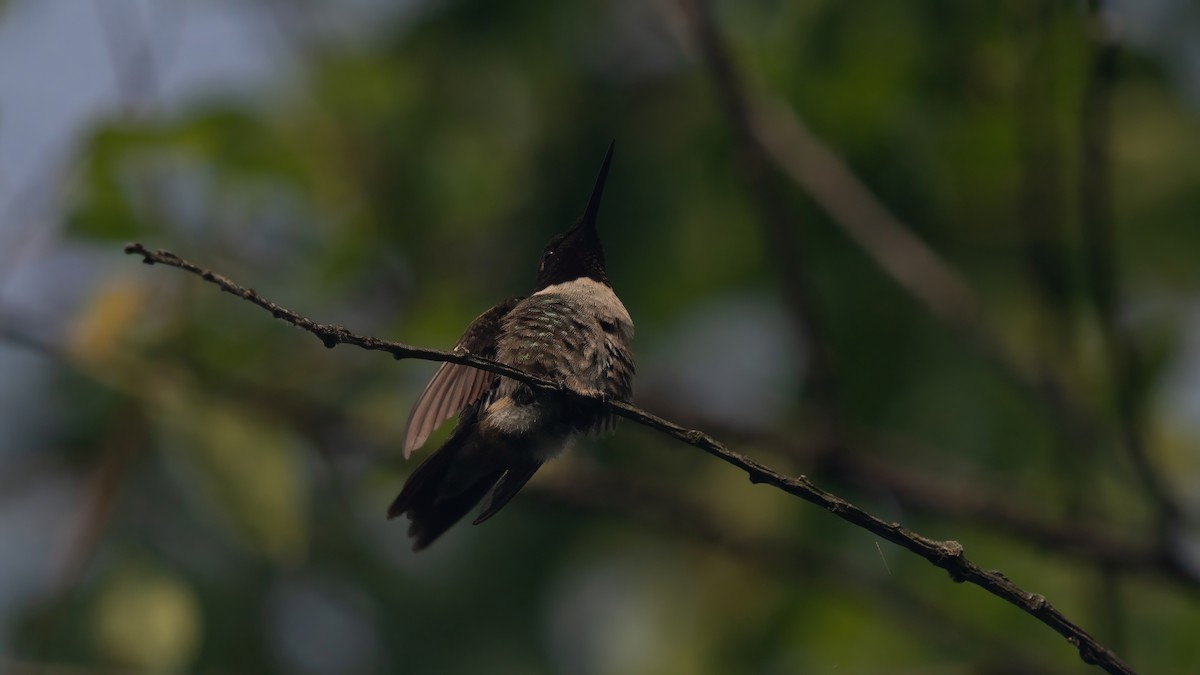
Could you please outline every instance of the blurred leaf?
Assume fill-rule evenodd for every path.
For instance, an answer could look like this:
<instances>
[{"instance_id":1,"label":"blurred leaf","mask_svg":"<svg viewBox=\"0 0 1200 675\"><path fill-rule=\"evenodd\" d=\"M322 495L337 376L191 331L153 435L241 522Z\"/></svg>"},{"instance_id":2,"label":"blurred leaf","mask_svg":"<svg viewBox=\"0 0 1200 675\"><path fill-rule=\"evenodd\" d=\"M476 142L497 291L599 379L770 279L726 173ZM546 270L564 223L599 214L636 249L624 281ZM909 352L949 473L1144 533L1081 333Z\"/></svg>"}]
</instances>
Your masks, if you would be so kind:
<instances>
[{"instance_id":1,"label":"blurred leaf","mask_svg":"<svg viewBox=\"0 0 1200 675\"><path fill-rule=\"evenodd\" d=\"M119 359L123 351L130 348L127 338L147 305L147 292L142 284L122 278L116 278L100 287L74 319L67 341L67 348L73 358L90 367L96 367L111 364Z\"/></svg>"},{"instance_id":2,"label":"blurred leaf","mask_svg":"<svg viewBox=\"0 0 1200 675\"><path fill-rule=\"evenodd\" d=\"M308 481L304 453L306 448L288 427L275 424L232 403L208 397L181 384L163 379L152 383L151 413L160 435L162 445L190 468L185 480L196 480L199 492L247 547L279 563L294 562L303 556L307 547Z\"/></svg>"},{"instance_id":3,"label":"blurred leaf","mask_svg":"<svg viewBox=\"0 0 1200 675\"><path fill-rule=\"evenodd\" d=\"M128 170L127 154L154 142L155 135L147 128L115 126L98 128L85 142L83 156L86 161L81 176L79 190L67 215L67 231L78 236L106 240L124 240L142 238L154 229L138 211L130 197L131 182L134 177Z\"/></svg>"},{"instance_id":4,"label":"blurred leaf","mask_svg":"<svg viewBox=\"0 0 1200 675\"><path fill-rule=\"evenodd\" d=\"M121 570L104 586L93 608L96 648L112 662L152 672L186 671L201 644L203 623L200 604L192 588L184 581L161 570L147 571Z\"/></svg>"},{"instance_id":5,"label":"blurred leaf","mask_svg":"<svg viewBox=\"0 0 1200 675\"><path fill-rule=\"evenodd\" d=\"M395 447L409 406L435 367L345 348L321 352L314 341L197 279L120 257L111 242L145 237L315 319L418 344L447 347L486 305L527 290L544 240L577 217L605 143L619 139L601 220L609 274L638 325L639 395L650 408L676 401L701 429L714 420L817 443L800 354L775 348L795 319L747 321L747 298L779 298L777 258L802 269L832 362L846 447L963 490L972 480L1047 518L1071 512L1067 492L1083 491L1088 516L1107 517L1115 536L1152 530L1152 514L1114 448L1113 381L1101 330L1077 292L1046 310L1022 258L1042 222L1055 224L1054 254L1041 263L1068 288L1081 288L1079 121L1093 38L1079 2L711 2L744 86L786 101L896 215L966 277L1005 347L1029 373L1062 369L1067 393L1102 420L1089 456L1096 475L1065 470L1055 412L897 287L802 190L783 180L776 187L802 246L779 257L769 246L713 79L679 17L632 0L601 3L441 3L294 3L286 11L242 12L236 3L193 3L185 40L171 40L169 3L145 13L164 84L150 107L85 130L61 248L96 256L99 273L62 338L69 357L43 393L15 377L11 394L47 401L25 443L68 469L54 476L69 484L136 405L145 408L159 452L125 471L107 540L134 541L193 590L211 620L203 649L176 662L117 629L157 613L184 635L170 595L122 579L93 615L76 611L64 625L81 634L48 652L73 663L86 643L129 667L334 675L336 666L291 668L278 617L264 613L299 563L376 603L359 620L376 622L378 670L425 672L861 672L988 670L983 652L1027 651L1034 663L1081 663L1037 622L981 593L952 586L923 563L836 520L628 424L606 442L582 441L570 458L660 481L709 505L734 541L763 539L828 560L833 572L776 573L606 513L595 518L522 500L480 529L461 525L430 550L413 557L400 524L381 518L399 483ZM1146 407L1151 453L1182 499L1197 494L1194 353L1173 322L1144 323L1143 309L1195 306L1200 244L1200 123L1185 88L1187 65L1132 42L1124 45L1112 107L1113 230L1129 324L1144 366L1130 390ZM1185 639L1196 612L1154 612L1172 582L1150 577L1143 595L1073 556L1050 556L969 516L928 513L886 488L854 490L837 463L783 464L889 520L967 545L973 558L1041 591L1091 630L1112 627L1141 670L1175 672L1195 654ZM265 86L232 95L217 81L179 93L188 75L238 58L221 40L195 46L209 24L195 12L214 11L258 40L264 13L289 47ZM944 608L963 635L938 641L945 625L886 595L892 587ZM291 641L325 634L313 614L288 610ZM49 255L49 298L75 283ZM779 448L728 437L739 449L775 462ZM313 446L334 450L335 480L324 480ZM364 508L348 520L330 482ZM104 276L105 264L138 276L144 285ZM1195 37L1182 21L1157 38ZM885 581L863 592L862 571ZM748 377L770 400L743 392ZM1134 622L1099 607L1126 607ZM136 57L136 41L114 51Z\"/></svg>"},{"instance_id":6,"label":"blurred leaf","mask_svg":"<svg viewBox=\"0 0 1200 675\"><path fill-rule=\"evenodd\" d=\"M270 180L303 185L307 177L306 168L297 154L291 151L279 131L256 114L234 107L210 107L171 122L115 123L101 126L86 140L80 189L67 216L68 231L79 236L107 240L141 239L174 219L179 200L160 199L170 186L165 182L190 170L200 176L206 170L217 179L215 186L206 186L194 179L187 182L191 190L217 189L219 194L253 190L255 181Z\"/></svg>"}]
</instances>

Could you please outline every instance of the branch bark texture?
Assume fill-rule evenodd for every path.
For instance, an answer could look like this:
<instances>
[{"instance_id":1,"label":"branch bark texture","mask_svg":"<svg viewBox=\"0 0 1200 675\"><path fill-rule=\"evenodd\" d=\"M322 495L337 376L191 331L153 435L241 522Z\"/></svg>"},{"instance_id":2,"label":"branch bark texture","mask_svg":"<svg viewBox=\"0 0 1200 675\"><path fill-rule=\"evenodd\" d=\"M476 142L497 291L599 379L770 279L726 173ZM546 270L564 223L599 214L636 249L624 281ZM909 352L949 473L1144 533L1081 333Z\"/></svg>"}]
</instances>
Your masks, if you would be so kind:
<instances>
[{"instance_id":1,"label":"branch bark texture","mask_svg":"<svg viewBox=\"0 0 1200 675\"><path fill-rule=\"evenodd\" d=\"M907 529L897 522L888 522L817 486L804 476L790 477L733 450L703 432L686 428L627 403L590 399L598 406L705 452L745 472L752 483L767 485L816 505L844 520L908 550L947 572L953 581L971 583L1005 600L1047 625L1073 645L1086 663L1097 665L1111 673L1134 673L1132 669L1113 652L1069 619L1042 596L1025 590L997 571L984 569L966 557L962 545L956 541L932 539ZM536 388L582 399L589 398L552 381L535 377L506 365L474 356L464 351L445 351L418 347L356 334L343 327L316 322L261 296L256 292L165 250L150 250L138 242L125 247L126 254L139 255L145 264L161 264L185 270L271 313L274 317L314 335L328 348L343 344L389 353L397 360L415 359L462 364L523 382Z\"/></svg>"}]
</instances>

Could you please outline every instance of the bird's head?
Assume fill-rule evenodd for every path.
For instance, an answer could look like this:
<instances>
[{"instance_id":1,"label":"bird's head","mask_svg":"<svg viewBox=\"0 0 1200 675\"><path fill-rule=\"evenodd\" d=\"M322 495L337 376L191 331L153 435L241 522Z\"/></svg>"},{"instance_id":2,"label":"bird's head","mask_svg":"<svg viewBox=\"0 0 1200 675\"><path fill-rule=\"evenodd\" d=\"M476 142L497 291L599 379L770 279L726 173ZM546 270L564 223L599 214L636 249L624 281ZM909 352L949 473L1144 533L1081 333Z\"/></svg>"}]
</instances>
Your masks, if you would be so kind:
<instances>
[{"instance_id":1,"label":"bird's head","mask_svg":"<svg viewBox=\"0 0 1200 675\"><path fill-rule=\"evenodd\" d=\"M551 286L584 278L589 278L609 286L602 245L597 230L597 215L615 144L615 140L608 148L583 215L567 230L552 237L545 247L540 261L534 291L537 292Z\"/></svg>"}]
</instances>

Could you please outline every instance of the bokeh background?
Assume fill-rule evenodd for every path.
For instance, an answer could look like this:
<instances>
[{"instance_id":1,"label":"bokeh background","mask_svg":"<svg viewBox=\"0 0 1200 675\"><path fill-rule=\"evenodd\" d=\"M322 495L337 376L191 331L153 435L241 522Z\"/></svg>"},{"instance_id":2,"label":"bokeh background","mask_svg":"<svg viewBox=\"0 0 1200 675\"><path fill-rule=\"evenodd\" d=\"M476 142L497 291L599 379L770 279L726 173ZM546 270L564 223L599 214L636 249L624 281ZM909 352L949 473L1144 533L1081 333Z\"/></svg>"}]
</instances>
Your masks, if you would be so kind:
<instances>
[{"instance_id":1,"label":"bokeh background","mask_svg":"<svg viewBox=\"0 0 1200 675\"><path fill-rule=\"evenodd\" d=\"M0 13L0 671L20 673L793 673L1089 672L1067 643L1027 614L816 508L761 486L697 451L629 424L551 464L507 510L482 527L461 526L419 556L384 511L411 468L397 453L407 411L435 365L321 343L189 275L122 255L127 240L170 249L317 320L412 344L449 348L468 321L496 301L528 290L542 243L579 214L608 140L619 142L601 219L612 280L637 323L637 402L934 538L960 540L970 558L1039 593L1145 673L1200 671L1200 6L1188 0L954 2L885 0L492 2L457 0L6 0Z\"/></svg>"}]
</instances>

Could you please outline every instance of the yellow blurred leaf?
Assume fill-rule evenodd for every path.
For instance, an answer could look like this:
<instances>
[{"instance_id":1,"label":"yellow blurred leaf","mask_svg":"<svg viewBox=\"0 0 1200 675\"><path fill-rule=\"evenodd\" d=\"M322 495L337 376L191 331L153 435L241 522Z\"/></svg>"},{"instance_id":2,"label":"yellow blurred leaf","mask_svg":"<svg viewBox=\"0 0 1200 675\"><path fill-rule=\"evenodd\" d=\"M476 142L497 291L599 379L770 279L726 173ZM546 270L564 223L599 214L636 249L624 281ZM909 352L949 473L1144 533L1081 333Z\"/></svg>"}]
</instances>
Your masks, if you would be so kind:
<instances>
[{"instance_id":1,"label":"yellow blurred leaf","mask_svg":"<svg viewBox=\"0 0 1200 675\"><path fill-rule=\"evenodd\" d=\"M108 658L120 664L155 672L185 670L193 658L202 638L201 608L192 588L180 579L158 572L151 574L122 573L103 590L93 610L94 636L98 650Z\"/></svg>"},{"instance_id":2,"label":"yellow blurred leaf","mask_svg":"<svg viewBox=\"0 0 1200 675\"><path fill-rule=\"evenodd\" d=\"M93 295L89 304L80 311L68 334L67 349L74 359L86 365L97 366L109 363L121 352L130 330L146 303L146 290L143 285L126 279L114 279L103 286Z\"/></svg>"}]
</instances>

